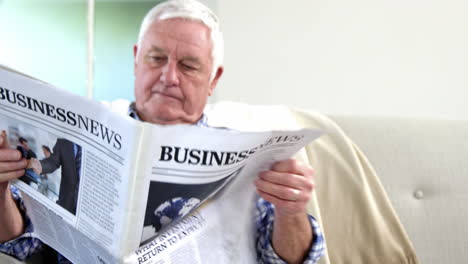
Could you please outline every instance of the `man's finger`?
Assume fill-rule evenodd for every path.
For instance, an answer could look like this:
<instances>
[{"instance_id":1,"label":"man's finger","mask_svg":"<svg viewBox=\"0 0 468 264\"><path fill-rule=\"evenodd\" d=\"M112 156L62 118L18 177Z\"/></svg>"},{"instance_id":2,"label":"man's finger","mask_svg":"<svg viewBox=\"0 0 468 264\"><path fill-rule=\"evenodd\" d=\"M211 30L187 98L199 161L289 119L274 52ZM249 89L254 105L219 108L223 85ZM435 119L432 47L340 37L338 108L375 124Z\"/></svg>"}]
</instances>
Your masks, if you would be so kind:
<instances>
[{"instance_id":1,"label":"man's finger","mask_svg":"<svg viewBox=\"0 0 468 264\"><path fill-rule=\"evenodd\" d=\"M295 206L294 201L285 200L277 197L265 192L261 191L259 191L259 195L266 200L278 207L291 207Z\"/></svg>"},{"instance_id":2,"label":"man's finger","mask_svg":"<svg viewBox=\"0 0 468 264\"><path fill-rule=\"evenodd\" d=\"M264 192L260 191L258 191L259 196L266 200L267 201L275 205L275 212L279 213L280 212L281 212L289 217L292 217L294 213L295 214L302 214L307 213L305 207L306 203L302 202L292 201L283 200Z\"/></svg>"},{"instance_id":3,"label":"man's finger","mask_svg":"<svg viewBox=\"0 0 468 264\"><path fill-rule=\"evenodd\" d=\"M21 160L22 156L20 151L13 149L0 149L0 161L17 161Z\"/></svg>"},{"instance_id":4,"label":"man's finger","mask_svg":"<svg viewBox=\"0 0 468 264\"><path fill-rule=\"evenodd\" d=\"M15 170L17 171L13 171L4 173L0 173L0 182L7 182L11 180L16 179L24 175L25 174L25 170Z\"/></svg>"},{"instance_id":5,"label":"man's finger","mask_svg":"<svg viewBox=\"0 0 468 264\"><path fill-rule=\"evenodd\" d=\"M313 180L309 177L303 177L305 176L295 174L278 172L274 171L264 171L259 173L260 179L273 183L274 183L288 187L304 190L311 191L313 187Z\"/></svg>"},{"instance_id":6,"label":"man's finger","mask_svg":"<svg viewBox=\"0 0 468 264\"><path fill-rule=\"evenodd\" d=\"M27 160L23 159L24 160L16 161L12 161L0 162L0 172L4 173L5 172L9 172L26 169L27 165Z\"/></svg>"},{"instance_id":7,"label":"man's finger","mask_svg":"<svg viewBox=\"0 0 468 264\"><path fill-rule=\"evenodd\" d=\"M294 159L289 159L287 160L281 161L274 163L271 169L272 170L279 172L283 172L292 173L303 175L312 175L314 174L314 170L310 166L299 161Z\"/></svg>"},{"instance_id":8,"label":"man's finger","mask_svg":"<svg viewBox=\"0 0 468 264\"><path fill-rule=\"evenodd\" d=\"M5 130L2 130L1 134L0 132L0 148L9 148L8 140L7 139L7 135Z\"/></svg>"},{"instance_id":9,"label":"man's finger","mask_svg":"<svg viewBox=\"0 0 468 264\"><path fill-rule=\"evenodd\" d=\"M264 192L279 199L287 201L297 201L299 202L308 200L309 196L309 192L276 184L259 179L254 182L258 190Z\"/></svg>"}]
</instances>

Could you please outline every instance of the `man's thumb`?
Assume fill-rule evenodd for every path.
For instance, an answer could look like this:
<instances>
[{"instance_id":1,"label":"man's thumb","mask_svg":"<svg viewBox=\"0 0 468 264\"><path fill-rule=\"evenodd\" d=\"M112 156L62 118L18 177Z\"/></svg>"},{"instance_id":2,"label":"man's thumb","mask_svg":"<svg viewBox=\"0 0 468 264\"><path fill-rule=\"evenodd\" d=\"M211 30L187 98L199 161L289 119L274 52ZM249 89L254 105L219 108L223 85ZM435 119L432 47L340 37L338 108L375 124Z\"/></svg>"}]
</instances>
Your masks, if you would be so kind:
<instances>
[{"instance_id":1,"label":"man's thumb","mask_svg":"<svg viewBox=\"0 0 468 264\"><path fill-rule=\"evenodd\" d=\"M9 148L8 140L7 139L7 135L5 130L2 130L1 134L0 135L0 148Z\"/></svg>"}]
</instances>

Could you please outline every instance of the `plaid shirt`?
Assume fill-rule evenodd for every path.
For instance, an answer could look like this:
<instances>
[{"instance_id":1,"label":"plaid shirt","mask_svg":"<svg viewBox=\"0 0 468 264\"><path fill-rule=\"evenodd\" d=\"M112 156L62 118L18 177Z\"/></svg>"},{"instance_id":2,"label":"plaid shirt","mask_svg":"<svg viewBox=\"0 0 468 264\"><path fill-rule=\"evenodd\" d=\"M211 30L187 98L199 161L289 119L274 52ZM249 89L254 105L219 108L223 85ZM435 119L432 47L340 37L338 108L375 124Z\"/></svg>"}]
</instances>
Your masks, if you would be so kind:
<instances>
[{"instance_id":1,"label":"plaid shirt","mask_svg":"<svg viewBox=\"0 0 468 264\"><path fill-rule=\"evenodd\" d=\"M257 202L257 213L256 220L257 238L256 242L257 258L258 263L273 264L281 264L286 263L277 255L272 246L272 237L274 217L274 205L267 201L261 198ZM317 221L313 217L309 215L309 219L311 224L313 235L313 239L311 247L303 263L306 264L310 264L317 263L325 251L325 243L323 235Z\"/></svg>"},{"instance_id":2,"label":"plaid shirt","mask_svg":"<svg viewBox=\"0 0 468 264\"><path fill-rule=\"evenodd\" d=\"M23 260L42 249L42 242L38 239L33 236L33 226L29 218L25 213L25 207L20 194L19 190L15 187L11 185L10 187L12 195L18 206L25 222L25 233L21 236L15 239L2 244L0 244L0 251L9 255L14 256L18 259Z\"/></svg>"},{"instance_id":3,"label":"plaid shirt","mask_svg":"<svg viewBox=\"0 0 468 264\"><path fill-rule=\"evenodd\" d=\"M263 199L259 198L257 202L257 212L255 221L257 230L256 239L257 261L264 264L281 264L286 263L277 255L272 246L271 242L273 229L274 215L274 205ZM24 214L26 229L25 234L16 239L0 245L0 251L16 257L21 260L23 260L41 249L42 245L40 241L32 236L33 227L28 217ZM320 228L316 220L311 216L309 216L313 234L313 241L311 247L307 256L303 263L308 264L316 263L324 253L325 249L325 242ZM12 186L12 190L13 196L18 203L23 213L25 209L18 190ZM129 106L129 115L135 119L140 120L135 110L134 103ZM208 127L206 114L194 125L204 127Z\"/></svg>"}]
</instances>

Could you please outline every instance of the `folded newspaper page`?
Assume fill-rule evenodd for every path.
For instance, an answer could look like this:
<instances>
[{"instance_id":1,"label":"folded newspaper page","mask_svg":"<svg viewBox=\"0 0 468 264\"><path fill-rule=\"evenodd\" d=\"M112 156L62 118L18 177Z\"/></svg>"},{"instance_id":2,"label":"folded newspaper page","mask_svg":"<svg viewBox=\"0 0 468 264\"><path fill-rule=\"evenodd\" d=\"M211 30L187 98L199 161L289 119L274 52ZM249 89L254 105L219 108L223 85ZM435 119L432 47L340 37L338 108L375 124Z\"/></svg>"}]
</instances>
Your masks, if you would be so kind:
<instances>
[{"instance_id":1,"label":"folded newspaper page","mask_svg":"<svg viewBox=\"0 0 468 264\"><path fill-rule=\"evenodd\" d=\"M242 132L218 128L205 128L187 125L162 126L137 121L113 111L101 103L77 96L7 68L0 66L0 130L8 139L11 148L18 149L28 161L27 173L13 183L22 191L28 214L34 225L34 235L75 263L256 263L255 238L256 193L253 183L259 171L268 169L273 162L289 158L302 147L320 136L323 132L309 129L293 131Z\"/></svg>"}]
</instances>

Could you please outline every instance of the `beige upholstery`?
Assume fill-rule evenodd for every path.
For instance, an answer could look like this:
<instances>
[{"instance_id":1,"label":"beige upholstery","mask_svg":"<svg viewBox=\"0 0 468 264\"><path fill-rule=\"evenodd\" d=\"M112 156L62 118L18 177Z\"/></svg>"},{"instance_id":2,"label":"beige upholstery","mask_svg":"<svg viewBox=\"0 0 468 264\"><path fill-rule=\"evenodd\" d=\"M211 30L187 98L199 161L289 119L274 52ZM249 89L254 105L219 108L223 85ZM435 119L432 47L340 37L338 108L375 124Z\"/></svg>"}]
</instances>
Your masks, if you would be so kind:
<instances>
[{"instance_id":1,"label":"beige upholstery","mask_svg":"<svg viewBox=\"0 0 468 264\"><path fill-rule=\"evenodd\" d=\"M332 117L355 142L367 156L378 174L396 210L412 241L421 263L428 264L461 264L468 263L468 191L468 121L453 121L366 117L333 116Z\"/></svg>"}]
</instances>

